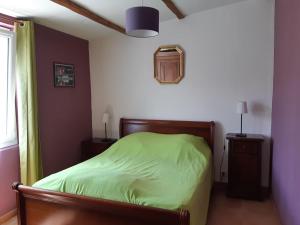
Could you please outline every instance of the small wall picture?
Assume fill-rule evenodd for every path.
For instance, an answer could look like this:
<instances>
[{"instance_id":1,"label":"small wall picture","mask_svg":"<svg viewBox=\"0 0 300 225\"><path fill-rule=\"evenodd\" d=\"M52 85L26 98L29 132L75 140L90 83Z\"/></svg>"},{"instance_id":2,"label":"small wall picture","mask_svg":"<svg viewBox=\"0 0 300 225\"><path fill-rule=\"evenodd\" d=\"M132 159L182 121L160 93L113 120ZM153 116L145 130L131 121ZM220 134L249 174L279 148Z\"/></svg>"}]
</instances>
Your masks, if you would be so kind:
<instances>
[{"instance_id":1,"label":"small wall picture","mask_svg":"<svg viewBox=\"0 0 300 225\"><path fill-rule=\"evenodd\" d=\"M58 63L54 62L54 87L75 87L75 80L74 65L70 64L66 64Z\"/></svg>"}]
</instances>

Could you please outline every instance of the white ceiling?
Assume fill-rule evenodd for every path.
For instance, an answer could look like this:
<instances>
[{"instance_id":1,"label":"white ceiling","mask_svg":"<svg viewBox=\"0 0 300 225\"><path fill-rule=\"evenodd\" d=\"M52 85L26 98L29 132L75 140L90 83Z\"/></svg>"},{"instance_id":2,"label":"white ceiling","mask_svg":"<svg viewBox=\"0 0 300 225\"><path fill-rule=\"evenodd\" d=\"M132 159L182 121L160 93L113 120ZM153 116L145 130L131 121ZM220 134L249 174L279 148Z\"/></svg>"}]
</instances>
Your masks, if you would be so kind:
<instances>
[{"instance_id":1,"label":"white ceiling","mask_svg":"<svg viewBox=\"0 0 300 225\"><path fill-rule=\"evenodd\" d=\"M85 39L90 40L95 39L113 32L116 32L88 19L52 2L49 0L0 0L0 12L13 16L26 17L30 17L34 19L34 21L41 24L70 34ZM126 9L135 6L141 5L142 0L76 0L75 2L106 18L124 27L125 15ZM174 2L186 16L197 12L238 2L244 0L174 0ZM160 22L176 18L174 14L167 8L161 0L144 0L143 5L154 7L160 11Z\"/></svg>"}]
</instances>

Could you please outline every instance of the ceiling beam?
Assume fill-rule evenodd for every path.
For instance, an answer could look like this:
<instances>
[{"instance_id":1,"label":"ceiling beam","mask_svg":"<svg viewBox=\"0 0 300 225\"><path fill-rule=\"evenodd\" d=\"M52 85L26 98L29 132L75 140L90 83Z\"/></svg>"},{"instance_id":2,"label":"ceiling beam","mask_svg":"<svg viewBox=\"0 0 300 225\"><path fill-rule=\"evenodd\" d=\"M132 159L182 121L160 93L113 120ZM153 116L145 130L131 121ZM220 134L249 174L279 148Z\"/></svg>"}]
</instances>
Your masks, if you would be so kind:
<instances>
[{"instance_id":1,"label":"ceiling beam","mask_svg":"<svg viewBox=\"0 0 300 225\"><path fill-rule=\"evenodd\" d=\"M183 19L185 16L174 3L172 0L162 0L162 3L163 1L165 5L176 15L178 19Z\"/></svg>"},{"instance_id":2,"label":"ceiling beam","mask_svg":"<svg viewBox=\"0 0 300 225\"><path fill-rule=\"evenodd\" d=\"M125 29L122 27L102 17L83 7L77 4L70 0L50 0L62 6L71 10L72 11L77 13L94 21L107 27L115 30L121 33L125 34Z\"/></svg>"}]
</instances>

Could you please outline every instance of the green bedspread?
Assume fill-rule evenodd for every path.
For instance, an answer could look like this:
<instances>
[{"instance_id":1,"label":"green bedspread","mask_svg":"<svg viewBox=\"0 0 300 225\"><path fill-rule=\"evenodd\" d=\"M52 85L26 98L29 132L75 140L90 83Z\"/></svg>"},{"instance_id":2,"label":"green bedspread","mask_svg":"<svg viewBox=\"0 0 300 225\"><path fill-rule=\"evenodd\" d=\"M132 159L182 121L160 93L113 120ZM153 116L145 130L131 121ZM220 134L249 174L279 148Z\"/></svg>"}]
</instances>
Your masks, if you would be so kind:
<instances>
[{"instance_id":1,"label":"green bedspread","mask_svg":"<svg viewBox=\"0 0 300 225\"><path fill-rule=\"evenodd\" d=\"M172 135L168 135L144 132L129 135L121 139L107 150L103 153L91 159L49 176L35 183L33 187L88 196L125 202L142 205L147 205L167 209L176 209L181 208L189 203L199 183L202 183L207 174L211 159L211 153L209 148L203 138L184 134Z\"/></svg>"}]
</instances>

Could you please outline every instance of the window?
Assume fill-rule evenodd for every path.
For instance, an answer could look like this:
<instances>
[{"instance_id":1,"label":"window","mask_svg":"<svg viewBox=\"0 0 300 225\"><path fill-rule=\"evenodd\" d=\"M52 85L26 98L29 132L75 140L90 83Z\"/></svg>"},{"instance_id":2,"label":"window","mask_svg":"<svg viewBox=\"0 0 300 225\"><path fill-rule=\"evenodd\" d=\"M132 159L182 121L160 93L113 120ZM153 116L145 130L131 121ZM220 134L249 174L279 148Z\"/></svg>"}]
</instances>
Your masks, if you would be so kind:
<instances>
[{"instance_id":1,"label":"window","mask_svg":"<svg viewBox=\"0 0 300 225\"><path fill-rule=\"evenodd\" d=\"M14 33L8 30L0 29L0 148L6 147L17 143L16 119L15 96L15 86L14 69L15 47L15 40Z\"/></svg>"}]
</instances>

